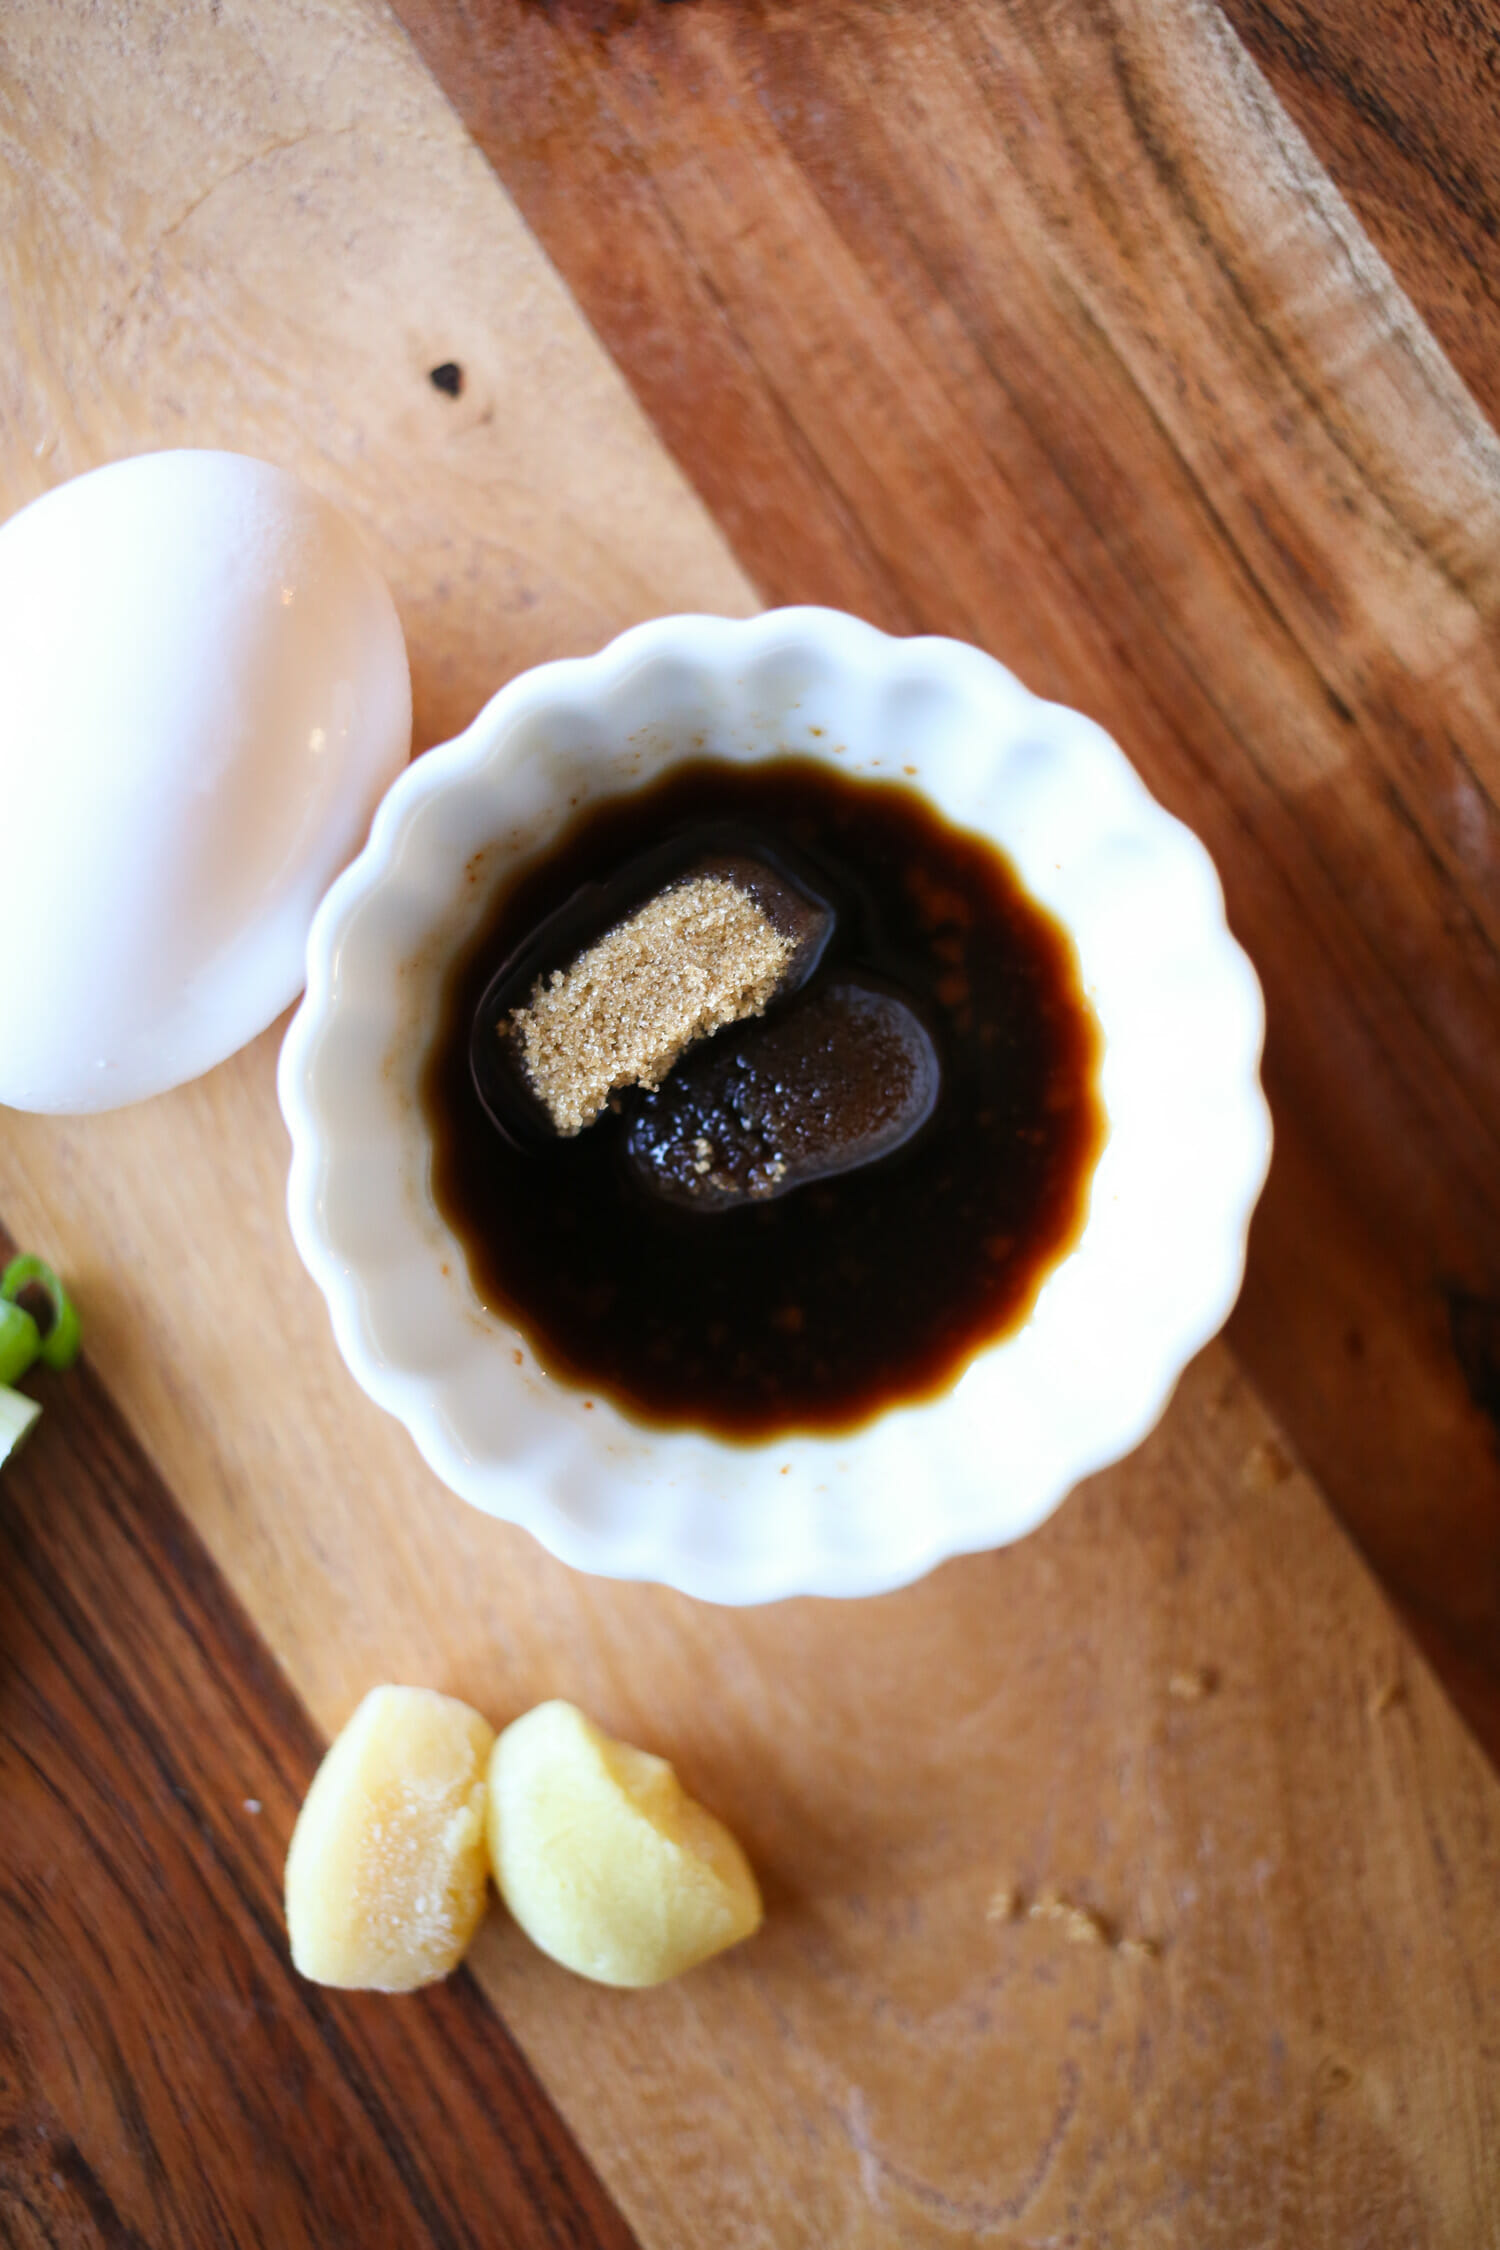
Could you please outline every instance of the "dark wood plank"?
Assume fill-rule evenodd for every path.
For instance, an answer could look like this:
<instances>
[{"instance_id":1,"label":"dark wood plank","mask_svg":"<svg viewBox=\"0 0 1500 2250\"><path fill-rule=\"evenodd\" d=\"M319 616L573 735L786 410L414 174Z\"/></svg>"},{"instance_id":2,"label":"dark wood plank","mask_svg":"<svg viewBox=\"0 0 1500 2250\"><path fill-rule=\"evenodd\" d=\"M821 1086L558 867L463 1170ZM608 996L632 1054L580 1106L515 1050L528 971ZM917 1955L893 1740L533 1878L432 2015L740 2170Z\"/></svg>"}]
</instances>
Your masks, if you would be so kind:
<instances>
[{"instance_id":1,"label":"dark wood plank","mask_svg":"<svg viewBox=\"0 0 1500 2250\"><path fill-rule=\"evenodd\" d=\"M398 13L770 601L827 600L898 630L949 631L989 646L1041 691L1084 706L1116 732L1158 793L1205 835L1269 994L1268 1073L1281 1149L1258 1227L1234 1344L1492 1751L1500 1754L1500 1480L1483 1309L1500 1303L1500 806L1496 484L1491 436L1378 275L1359 267L1222 17L1203 0L1141 13L1083 0L950 0L950 5L626 0L396 0Z\"/></svg>"},{"instance_id":2,"label":"dark wood plank","mask_svg":"<svg viewBox=\"0 0 1500 2250\"><path fill-rule=\"evenodd\" d=\"M1492 0L1222 0L1226 13L1457 367L1491 418L1500 418L1500 144L1495 128L1500 108L1500 7Z\"/></svg>"},{"instance_id":3,"label":"dark wood plank","mask_svg":"<svg viewBox=\"0 0 1500 2250\"><path fill-rule=\"evenodd\" d=\"M307 1719L87 1367L35 1381L45 1415L27 1447L0 1475L0 1790L6 1833L0 1899L0 2239L16 2245L235 2246L515 2246L515 2250L626 2250L632 2239L506 2030L466 1973L408 2001L324 1993L291 1971L281 1914L280 1878L291 1823L320 1751Z\"/></svg>"}]
</instances>

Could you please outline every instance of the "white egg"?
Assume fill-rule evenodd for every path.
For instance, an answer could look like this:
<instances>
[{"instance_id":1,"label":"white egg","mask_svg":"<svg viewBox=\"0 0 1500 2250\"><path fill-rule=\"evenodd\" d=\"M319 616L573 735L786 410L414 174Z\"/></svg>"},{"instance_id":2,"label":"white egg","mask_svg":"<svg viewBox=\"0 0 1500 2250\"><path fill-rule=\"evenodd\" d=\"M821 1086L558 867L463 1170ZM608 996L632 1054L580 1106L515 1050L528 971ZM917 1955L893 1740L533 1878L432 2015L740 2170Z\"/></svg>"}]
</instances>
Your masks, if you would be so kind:
<instances>
[{"instance_id":1,"label":"white egg","mask_svg":"<svg viewBox=\"0 0 1500 2250\"><path fill-rule=\"evenodd\" d=\"M143 455L93 471L41 497L0 528L0 836L7 943L0 972L0 1104L43 1111L93 1111L139 1100L200 1074L262 1031L301 989L307 928L322 893L363 841L376 802L409 757L412 698L403 636L389 592L344 516L290 473L244 456L207 450Z\"/></svg>"}]
</instances>

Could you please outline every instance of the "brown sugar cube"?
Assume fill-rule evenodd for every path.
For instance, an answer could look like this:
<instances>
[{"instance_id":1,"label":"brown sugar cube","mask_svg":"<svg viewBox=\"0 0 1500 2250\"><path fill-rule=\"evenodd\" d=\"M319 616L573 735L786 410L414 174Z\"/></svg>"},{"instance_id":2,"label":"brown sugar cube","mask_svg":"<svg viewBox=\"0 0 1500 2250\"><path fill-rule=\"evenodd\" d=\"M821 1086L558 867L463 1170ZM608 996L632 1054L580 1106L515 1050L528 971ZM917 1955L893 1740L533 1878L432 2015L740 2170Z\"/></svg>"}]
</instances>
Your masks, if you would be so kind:
<instances>
[{"instance_id":1,"label":"brown sugar cube","mask_svg":"<svg viewBox=\"0 0 1500 2250\"><path fill-rule=\"evenodd\" d=\"M472 1051L480 1096L502 1127L515 1110L498 1078L507 1072L519 1081L531 1103L558 1137L570 1137L596 1121L614 1095L629 1087L656 1089L688 1049L722 1029L758 1016L811 973L833 921L828 908L766 860L747 854L721 854L685 867L581 944L575 926L569 950L538 970L528 948L528 988L512 997L504 984L523 980L509 967L481 1002ZM612 898L637 886L628 870L608 888Z\"/></svg>"}]
</instances>

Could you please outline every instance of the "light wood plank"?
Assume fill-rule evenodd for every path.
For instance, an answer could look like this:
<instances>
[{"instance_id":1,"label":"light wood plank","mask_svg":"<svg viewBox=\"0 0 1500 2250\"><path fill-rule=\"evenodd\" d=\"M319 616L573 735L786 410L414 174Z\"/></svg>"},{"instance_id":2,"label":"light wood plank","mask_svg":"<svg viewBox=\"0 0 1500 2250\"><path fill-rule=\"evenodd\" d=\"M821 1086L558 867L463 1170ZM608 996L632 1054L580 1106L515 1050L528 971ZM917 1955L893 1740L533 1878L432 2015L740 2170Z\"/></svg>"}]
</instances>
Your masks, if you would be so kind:
<instances>
[{"instance_id":1,"label":"light wood plank","mask_svg":"<svg viewBox=\"0 0 1500 2250\"><path fill-rule=\"evenodd\" d=\"M115 11L21 0L0 21L0 514L96 463L168 445L219 446L260 454L300 473L354 516L395 593L412 654L418 747L455 734L505 679L534 662L590 648L639 618L688 607L745 614L755 595L485 164L384 9L354 0L236 0L184 9L149 0ZM457 401L432 386L430 369L453 360L465 371Z\"/></svg>"},{"instance_id":2,"label":"light wood plank","mask_svg":"<svg viewBox=\"0 0 1500 2250\"><path fill-rule=\"evenodd\" d=\"M8 1206L74 1265L95 1319L96 1352L320 1723L331 1730L375 1678L417 1679L470 1697L499 1719L558 1692L668 1755L742 1833L768 1886L769 1927L754 1947L663 1993L626 2000L566 1980L498 1922L477 1954L478 1973L641 2238L650 2245L940 2242L965 2233L1034 2240L1072 2224L1093 2239L1239 2244L1246 2197L1274 2221L1267 2239L1309 2243L1377 2213L1415 2244L1470 2244L1500 2224L1488 2154L1500 2129L1495 2012L1500 1983L1500 1788L1221 1346L1204 1355L1158 1438L1133 1462L1082 1491L1033 1539L877 1602L722 1613L659 1591L577 1578L438 1489L399 1432L351 1392L279 1228L269 1042L166 1104L69 1129L29 1121L7 1134ZM1155 1961L1070 1942L1061 1923L988 1919L995 1893L1015 1884L1029 1901L1050 1890L1163 1947ZM216 1142L229 1151L215 1190L179 1170ZM1173 1692L1203 1667L1215 1684L1195 1701Z\"/></svg>"}]
</instances>

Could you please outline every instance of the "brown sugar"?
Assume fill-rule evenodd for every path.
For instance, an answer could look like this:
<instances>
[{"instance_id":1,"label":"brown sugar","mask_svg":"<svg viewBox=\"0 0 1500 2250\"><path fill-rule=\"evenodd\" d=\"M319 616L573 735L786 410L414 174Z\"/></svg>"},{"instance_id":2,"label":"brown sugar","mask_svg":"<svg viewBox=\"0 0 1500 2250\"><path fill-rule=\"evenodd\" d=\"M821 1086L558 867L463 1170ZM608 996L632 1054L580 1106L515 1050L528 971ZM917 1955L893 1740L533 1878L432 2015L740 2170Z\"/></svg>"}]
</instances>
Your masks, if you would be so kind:
<instances>
[{"instance_id":1,"label":"brown sugar","mask_svg":"<svg viewBox=\"0 0 1500 2250\"><path fill-rule=\"evenodd\" d=\"M573 1136L600 1114L612 1093L629 1085L655 1089L688 1046L722 1028L764 1012L796 947L793 938L777 928L757 898L726 874L705 874L668 887L586 949L569 967L538 978L528 1004L511 1015L528 1081L561 1136Z\"/></svg>"}]
</instances>

